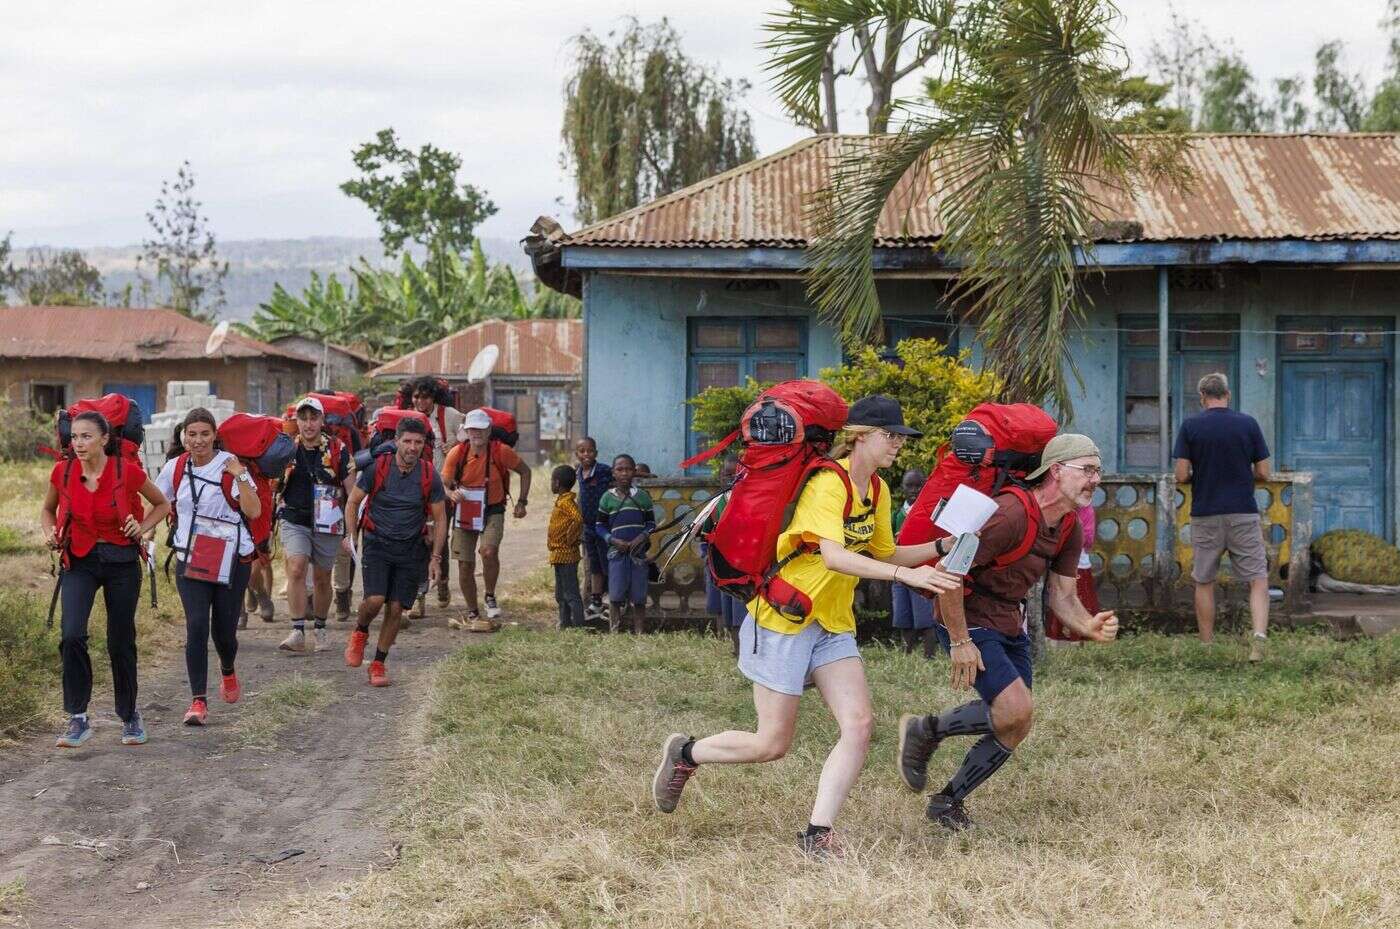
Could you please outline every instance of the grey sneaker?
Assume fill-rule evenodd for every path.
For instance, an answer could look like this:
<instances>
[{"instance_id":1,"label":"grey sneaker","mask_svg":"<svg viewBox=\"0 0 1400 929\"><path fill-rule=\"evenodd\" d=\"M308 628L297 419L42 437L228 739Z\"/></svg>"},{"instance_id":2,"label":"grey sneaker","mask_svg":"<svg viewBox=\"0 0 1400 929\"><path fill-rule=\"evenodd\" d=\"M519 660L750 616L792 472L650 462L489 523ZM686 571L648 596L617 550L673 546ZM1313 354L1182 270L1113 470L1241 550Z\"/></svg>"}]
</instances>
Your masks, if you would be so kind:
<instances>
[{"instance_id":1,"label":"grey sneaker","mask_svg":"<svg viewBox=\"0 0 1400 929\"><path fill-rule=\"evenodd\" d=\"M86 718L72 716L65 731L56 741L56 747L74 748L79 747L91 737L92 731L89 723Z\"/></svg>"},{"instance_id":2,"label":"grey sneaker","mask_svg":"<svg viewBox=\"0 0 1400 929\"><path fill-rule=\"evenodd\" d=\"M671 813L676 809L685 785L698 767L686 763L682 758L681 750L691 737L684 734L675 733L669 736L663 746L662 758L654 776L652 786L653 800L658 810L665 813Z\"/></svg>"},{"instance_id":3,"label":"grey sneaker","mask_svg":"<svg viewBox=\"0 0 1400 929\"><path fill-rule=\"evenodd\" d=\"M288 637L281 642L278 646L280 650L298 653L305 653L311 650L304 630L298 629L294 629Z\"/></svg>"},{"instance_id":4,"label":"grey sneaker","mask_svg":"<svg viewBox=\"0 0 1400 929\"><path fill-rule=\"evenodd\" d=\"M800 833L798 839L798 847L805 854L818 859L838 859L844 857L844 848L834 830L828 829L815 835Z\"/></svg>"},{"instance_id":5,"label":"grey sneaker","mask_svg":"<svg viewBox=\"0 0 1400 929\"><path fill-rule=\"evenodd\" d=\"M275 605L271 596L263 594L258 594L257 597L258 604L257 609L262 620L267 623L275 622Z\"/></svg>"},{"instance_id":6,"label":"grey sneaker","mask_svg":"<svg viewBox=\"0 0 1400 929\"><path fill-rule=\"evenodd\" d=\"M943 826L951 831L960 831L974 827L974 823L966 812L962 802L943 794L934 794L930 798L926 811L926 815L930 820Z\"/></svg>"},{"instance_id":7,"label":"grey sneaker","mask_svg":"<svg viewBox=\"0 0 1400 929\"><path fill-rule=\"evenodd\" d=\"M502 611L498 605L496 598L493 594L485 594L484 598L485 612L488 619L495 619L500 617Z\"/></svg>"},{"instance_id":8,"label":"grey sneaker","mask_svg":"<svg viewBox=\"0 0 1400 929\"><path fill-rule=\"evenodd\" d=\"M926 788L928 763L941 741L928 732L927 717L913 714L903 714L899 722L899 738L896 758L900 778L911 791L921 792Z\"/></svg>"},{"instance_id":9,"label":"grey sneaker","mask_svg":"<svg viewBox=\"0 0 1400 929\"><path fill-rule=\"evenodd\" d=\"M139 745L147 743L147 735L141 715L137 710L130 719L124 722L121 739L121 745Z\"/></svg>"}]
</instances>

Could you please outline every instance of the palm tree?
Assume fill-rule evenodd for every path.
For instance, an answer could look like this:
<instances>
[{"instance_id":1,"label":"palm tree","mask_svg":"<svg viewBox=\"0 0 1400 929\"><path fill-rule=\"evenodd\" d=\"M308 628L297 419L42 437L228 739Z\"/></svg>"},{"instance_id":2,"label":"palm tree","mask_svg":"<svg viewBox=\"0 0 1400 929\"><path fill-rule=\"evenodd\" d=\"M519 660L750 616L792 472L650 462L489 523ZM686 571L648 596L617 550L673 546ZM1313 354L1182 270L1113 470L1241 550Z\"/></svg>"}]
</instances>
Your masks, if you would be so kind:
<instances>
[{"instance_id":1,"label":"palm tree","mask_svg":"<svg viewBox=\"0 0 1400 929\"><path fill-rule=\"evenodd\" d=\"M911 172L932 179L934 203L943 232L938 248L961 271L947 298L977 322L987 365L1002 378L1004 400L1053 401L1064 418L1073 416L1066 370L1079 379L1067 352L1067 331L1084 317L1083 272L1093 264L1095 228L1108 214L1105 203L1146 182L1184 182L1181 136L1155 133L1125 103L1121 88L1126 57L1112 30L1119 14L1112 0L963 0L951 14L940 4L898 0L803 0L807 6L867 16L874 5L903 15L934 14L922 26L939 30L941 49L924 103L902 107L903 123L895 134L846 140L828 186L811 206L815 229L809 251L808 292L825 320L839 326L849 344L870 339L880 328L880 308L872 266L876 222L901 181ZM812 67L792 57L774 60L781 92L812 97Z\"/></svg>"}]
</instances>

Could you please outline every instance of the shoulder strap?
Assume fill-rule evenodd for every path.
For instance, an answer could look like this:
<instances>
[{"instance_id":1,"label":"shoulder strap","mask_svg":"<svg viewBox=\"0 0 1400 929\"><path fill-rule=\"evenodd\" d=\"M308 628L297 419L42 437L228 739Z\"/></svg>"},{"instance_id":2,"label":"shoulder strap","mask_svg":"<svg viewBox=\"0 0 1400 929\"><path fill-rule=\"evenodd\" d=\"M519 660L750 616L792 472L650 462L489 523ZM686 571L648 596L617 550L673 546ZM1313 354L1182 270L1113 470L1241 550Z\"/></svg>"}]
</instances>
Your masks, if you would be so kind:
<instances>
[{"instance_id":1,"label":"shoulder strap","mask_svg":"<svg viewBox=\"0 0 1400 929\"><path fill-rule=\"evenodd\" d=\"M994 558L992 563L995 568L1004 568L1018 561L1030 552L1042 521L1040 508L1030 493L1014 484L1003 489L1003 493L1014 497L1021 503L1026 515L1026 526L1022 539L1014 548Z\"/></svg>"},{"instance_id":2,"label":"shoulder strap","mask_svg":"<svg viewBox=\"0 0 1400 929\"><path fill-rule=\"evenodd\" d=\"M425 457L420 459L420 476L423 505L425 516L430 515L431 511L431 497L433 470L430 460Z\"/></svg>"},{"instance_id":3,"label":"shoulder strap","mask_svg":"<svg viewBox=\"0 0 1400 929\"><path fill-rule=\"evenodd\" d=\"M118 515L118 527L124 526L127 518L132 515L132 502L125 486L124 459L122 455L118 454L115 460L114 472L115 482L115 498Z\"/></svg>"}]
</instances>

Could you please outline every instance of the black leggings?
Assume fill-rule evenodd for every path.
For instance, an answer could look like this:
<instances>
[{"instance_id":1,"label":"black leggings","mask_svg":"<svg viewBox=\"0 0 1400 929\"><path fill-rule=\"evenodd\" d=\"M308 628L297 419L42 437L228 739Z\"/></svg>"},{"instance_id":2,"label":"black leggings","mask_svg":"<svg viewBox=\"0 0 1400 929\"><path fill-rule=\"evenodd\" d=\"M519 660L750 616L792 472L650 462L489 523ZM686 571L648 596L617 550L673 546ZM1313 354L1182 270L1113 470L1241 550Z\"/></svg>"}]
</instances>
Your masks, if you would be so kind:
<instances>
[{"instance_id":1,"label":"black leggings","mask_svg":"<svg viewBox=\"0 0 1400 929\"><path fill-rule=\"evenodd\" d=\"M102 591L106 613L107 647L111 663L116 713L125 722L135 713L137 692L137 658L135 618L142 580L140 562L103 563L94 551L81 558L75 558L63 574L60 593L62 608L60 650L65 713L76 714L87 712L92 690L92 667L87 645L89 617L98 589Z\"/></svg>"},{"instance_id":2,"label":"black leggings","mask_svg":"<svg viewBox=\"0 0 1400 929\"><path fill-rule=\"evenodd\" d=\"M229 586L177 576L176 585L185 613L187 633L185 652L187 670L192 696L207 696L208 644L211 634L223 674L233 673L237 651L237 627L241 610L241 602L247 587L251 571L251 563L235 563Z\"/></svg>"}]
</instances>

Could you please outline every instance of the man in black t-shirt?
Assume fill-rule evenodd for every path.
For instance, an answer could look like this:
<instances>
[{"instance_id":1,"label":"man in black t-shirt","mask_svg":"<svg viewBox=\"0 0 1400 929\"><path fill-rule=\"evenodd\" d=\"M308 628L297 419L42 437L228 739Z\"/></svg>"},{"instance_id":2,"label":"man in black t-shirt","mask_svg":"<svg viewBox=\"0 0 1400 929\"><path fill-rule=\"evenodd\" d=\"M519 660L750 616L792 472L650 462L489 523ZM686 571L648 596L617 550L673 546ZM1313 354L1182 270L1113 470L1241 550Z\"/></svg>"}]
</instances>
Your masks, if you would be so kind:
<instances>
[{"instance_id":1,"label":"man in black t-shirt","mask_svg":"<svg viewBox=\"0 0 1400 929\"><path fill-rule=\"evenodd\" d=\"M292 633L278 646L281 650L298 653L318 650L326 646L326 622L331 603L331 574L344 532L344 506L352 484L349 451L324 428L324 410L318 398L306 397L297 404L297 451L282 480L279 534L284 553L288 603L293 625ZM314 641L308 641L305 630L307 610L306 572L309 564L312 568L314 588L311 607L314 620Z\"/></svg>"},{"instance_id":2,"label":"man in black t-shirt","mask_svg":"<svg viewBox=\"0 0 1400 929\"><path fill-rule=\"evenodd\" d=\"M1268 620L1268 563L1254 491L1255 481L1269 479L1269 450L1257 421L1252 416L1229 409L1231 395L1225 374L1215 373L1203 376L1197 385L1203 412L1183 421L1174 445L1175 477L1178 484L1190 483L1192 491L1190 535L1193 552L1192 578L1195 583L1195 609L1201 641L1212 642L1215 612L1215 582L1222 553L1229 551L1234 578L1249 585L1253 636L1249 661L1263 660Z\"/></svg>"}]
</instances>

